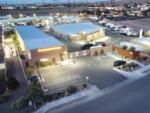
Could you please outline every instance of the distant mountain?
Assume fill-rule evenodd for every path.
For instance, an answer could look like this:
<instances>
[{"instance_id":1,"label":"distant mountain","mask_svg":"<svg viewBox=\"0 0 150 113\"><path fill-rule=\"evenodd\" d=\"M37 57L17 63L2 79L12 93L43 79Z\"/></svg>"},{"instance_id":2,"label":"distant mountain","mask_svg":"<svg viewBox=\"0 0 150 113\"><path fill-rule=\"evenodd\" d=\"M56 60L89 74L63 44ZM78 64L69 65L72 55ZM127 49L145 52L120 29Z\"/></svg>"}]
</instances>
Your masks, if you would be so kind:
<instances>
[{"instance_id":1,"label":"distant mountain","mask_svg":"<svg viewBox=\"0 0 150 113\"><path fill-rule=\"evenodd\" d=\"M129 2L137 3L141 3L150 2L150 0L116 0L114 1L118 2L122 3L120 2L125 3L131 3Z\"/></svg>"},{"instance_id":2,"label":"distant mountain","mask_svg":"<svg viewBox=\"0 0 150 113\"><path fill-rule=\"evenodd\" d=\"M0 0L0 4L7 4L5 3L10 4L36 4L41 3L39 4L44 3L68 3L68 0ZM76 3L74 2L82 3L80 2L84 3L89 2L87 3L99 2L108 1L112 1L110 0L69 0L71 4L72 3ZM135 3L138 2L136 3L141 2L150 2L150 0L113 0L113 1L122 3L126 3L133 2Z\"/></svg>"},{"instance_id":3,"label":"distant mountain","mask_svg":"<svg viewBox=\"0 0 150 113\"><path fill-rule=\"evenodd\" d=\"M64 3L69 1L67 0L0 0L0 4L6 4L4 3L11 4L29 4L42 3ZM91 3L95 2L108 1L110 0L68 0L72 3L76 3L75 2L81 3L79 2L86 2L84 3L88 2L92 2Z\"/></svg>"}]
</instances>

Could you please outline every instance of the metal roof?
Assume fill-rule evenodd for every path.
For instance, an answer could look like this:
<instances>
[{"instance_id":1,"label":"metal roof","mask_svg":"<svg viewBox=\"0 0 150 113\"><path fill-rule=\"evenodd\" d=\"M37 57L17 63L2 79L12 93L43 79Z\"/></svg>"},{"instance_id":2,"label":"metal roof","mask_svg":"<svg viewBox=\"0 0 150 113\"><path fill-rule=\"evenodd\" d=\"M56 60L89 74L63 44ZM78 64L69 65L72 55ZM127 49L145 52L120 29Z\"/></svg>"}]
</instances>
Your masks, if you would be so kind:
<instances>
[{"instance_id":1,"label":"metal roof","mask_svg":"<svg viewBox=\"0 0 150 113\"><path fill-rule=\"evenodd\" d=\"M60 33L62 33L70 35L78 35L83 32L88 33L96 32L97 31L101 29L102 29L104 28L98 25L96 25L90 22L86 22L82 23L75 23L65 24L55 25L51 28Z\"/></svg>"},{"instance_id":2,"label":"metal roof","mask_svg":"<svg viewBox=\"0 0 150 113\"><path fill-rule=\"evenodd\" d=\"M9 19L0 20L0 24L8 24L12 23L25 22L29 22L33 20L42 20L49 19L53 19L53 17L49 16L35 16L33 17L27 17L14 19L13 18Z\"/></svg>"},{"instance_id":3,"label":"metal roof","mask_svg":"<svg viewBox=\"0 0 150 113\"><path fill-rule=\"evenodd\" d=\"M32 26L16 26L15 28L17 32L23 40L26 46L29 50L33 50L41 48L47 48L57 46L64 46L64 44L58 40L56 39L52 36L50 36L40 30L39 29Z\"/></svg>"}]
</instances>

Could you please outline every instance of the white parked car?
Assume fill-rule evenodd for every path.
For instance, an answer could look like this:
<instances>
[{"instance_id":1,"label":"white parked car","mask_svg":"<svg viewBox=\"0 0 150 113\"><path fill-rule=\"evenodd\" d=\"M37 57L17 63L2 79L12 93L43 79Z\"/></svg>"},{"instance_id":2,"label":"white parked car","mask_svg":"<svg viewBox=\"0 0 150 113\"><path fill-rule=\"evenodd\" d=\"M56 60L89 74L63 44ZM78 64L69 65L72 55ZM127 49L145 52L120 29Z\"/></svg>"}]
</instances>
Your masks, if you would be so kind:
<instances>
[{"instance_id":1,"label":"white parked car","mask_svg":"<svg viewBox=\"0 0 150 113\"><path fill-rule=\"evenodd\" d=\"M138 33L134 31L132 30L134 29L129 29L128 31L127 29L126 35L129 36L133 36L137 37L138 35Z\"/></svg>"},{"instance_id":2,"label":"white parked car","mask_svg":"<svg viewBox=\"0 0 150 113\"><path fill-rule=\"evenodd\" d=\"M105 22L107 21L100 20L102 21L97 22L102 25L107 23Z\"/></svg>"},{"instance_id":3,"label":"white parked car","mask_svg":"<svg viewBox=\"0 0 150 113\"><path fill-rule=\"evenodd\" d=\"M110 23L106 23L105 26L108 27L110 26Z\"/></svg>"},{"instance_id":4,"label":"white parked car","mask_svg":"<svg viewBox=\"0 0 150 113\"><path fill-rule=\"evenodd\" d=\"M116 25L114 29L116 31L120 31L118 30L122 29L122 26L118 25Z\"/></svg>"},{"instance_id":5,"label":"white parked car","mask_svg":"<svg viewBox=\"0 0 150 113\"><path fill-rule=\"evenodd\" d=\"M120 28L122 29L119 29L120 34L126 34L126 29L124 28Z\"/></svg>"},{"instance_id":6,"label":"white parked car","mask_svg":"<svg viewBox=\"0 0 150 113\"><path fill-rule=\"evenodd\" d=\"M106 25L105 26L110 28L114 28L116 26L114 24L110 23L106 23Z\"/></svg>"},{"instance_id":7,"label":"white parked car","mask_svg":"<svg viewBox=\"0 0 150 113\"><path fill-rule=\"evenodd\" d=\"M115 25L114 24L110 24L109 28L113 29L114 27L115 29Z\"/></svg>"}]
</instances>

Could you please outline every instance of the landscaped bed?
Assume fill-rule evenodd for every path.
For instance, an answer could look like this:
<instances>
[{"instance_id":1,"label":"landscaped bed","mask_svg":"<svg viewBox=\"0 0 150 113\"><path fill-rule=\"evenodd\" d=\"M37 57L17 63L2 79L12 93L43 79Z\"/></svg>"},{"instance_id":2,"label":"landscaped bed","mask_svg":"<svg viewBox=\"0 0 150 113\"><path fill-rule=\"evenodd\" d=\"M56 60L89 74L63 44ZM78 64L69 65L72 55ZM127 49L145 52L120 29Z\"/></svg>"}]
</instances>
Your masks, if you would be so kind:
<instances>
[{"instance_id":1,"label":"landscaped bed","mask_svg":"<svg viewBox=\"0 0 150 113\"><path fill-rule=\"evenodd\" d=\"M136 70L140 68L141 67L137 64L133 62L129 62L131 63L127 63L117 68L127 72L131 72Z\"/></svg>"},{"instance_id":2,"label":"landscaped bed","mask_svg":"<svg viewBox=\"0 0 150 113\"><path fill-rule=\"evenodd\" d=\"M150 58L146 57L138 57L134 60L136 60L141 63L145 65L146 65L150 64Z\"/></svg>"},{"instance_id":3,"label":"landscaped bed","mask_svg":"<svg viewBox=\"0 0 150 113\"><path fill-rule=\"evenodd\" d=\"M45 96L44 100L50 102L60 99L64 97L66 97L74 94L78 92L83 89L86 89L88 87L87 84L83 84L82 86L75 86L71 85L66 88L67 89L61 90L59 91L51 94L45 95Z\"/></svg>"}]
</instances>

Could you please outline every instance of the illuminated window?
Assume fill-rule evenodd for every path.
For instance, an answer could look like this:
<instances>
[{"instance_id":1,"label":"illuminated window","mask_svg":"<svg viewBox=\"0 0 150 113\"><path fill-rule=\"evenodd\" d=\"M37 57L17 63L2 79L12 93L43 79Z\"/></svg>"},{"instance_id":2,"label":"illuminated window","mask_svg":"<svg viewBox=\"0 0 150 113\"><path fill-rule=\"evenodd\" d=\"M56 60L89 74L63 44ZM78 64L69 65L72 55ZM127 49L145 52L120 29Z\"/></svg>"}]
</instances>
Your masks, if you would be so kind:
<instances>
[{"instance_id":1,"label":"illuminated window","mask_svg":"<svg viewBox=\"0 0 150 113\"><path fill-rule=\"evenodd\" d=\"M59 50L62 48L60 47L51 47L51 48L39 49L36 51L41 52L46 52L50 51Z\"/></svg>"}]
</instances>

